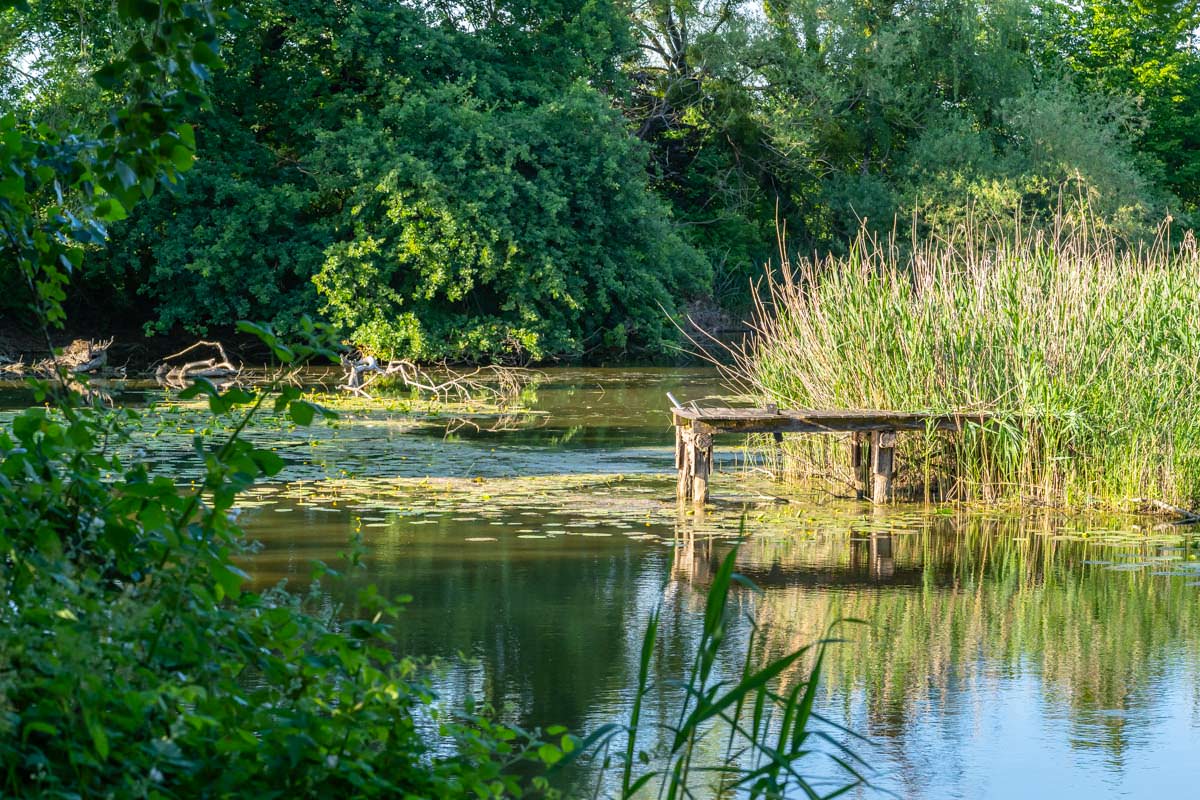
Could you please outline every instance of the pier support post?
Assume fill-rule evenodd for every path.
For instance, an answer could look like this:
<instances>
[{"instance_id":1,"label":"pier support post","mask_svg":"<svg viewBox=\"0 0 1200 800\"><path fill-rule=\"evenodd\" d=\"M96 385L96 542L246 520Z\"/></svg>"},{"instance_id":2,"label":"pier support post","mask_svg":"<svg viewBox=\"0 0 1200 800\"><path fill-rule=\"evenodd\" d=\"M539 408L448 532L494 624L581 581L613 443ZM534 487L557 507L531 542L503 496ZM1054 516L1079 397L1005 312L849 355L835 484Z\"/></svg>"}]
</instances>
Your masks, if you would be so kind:
<instances>
[{"instance_id":1,"label":"pier support post","mask_svg":"<svg viewBox=\"0 0 1200 800\"><path fill-rule=\"evenodd\" d=\"M849 445L850 462L855 489L856 499L863 500L867 498L867 492L869 457L868 436L860 432L854 432L850 434Z\"/></svg>"},{"instance_id":2,"label":"pier support post","mask_svg":"<svg viewBox=\"0 0 1200 800\"><path fill-rule=\"evenodd\" d=\"M782 480L784 475L785 465L785 461L783 445L784 437L781 431L776 430L772 432L772 437L774 444L774 449L775 465L774 476L775 480ZM768 403L765 408L767 414L772 415L778 415L779 411L777 405L773 403Z\"/></svg>"},{"instance_id":3,"label":"pier support post","mask_svg":"<svg viewBox=\"0 0 1200 800\"><path fill-rule=\"evenodd\" d=\"M713 465L713 428L697 421L689 424L676 424L676 466L678 471L677 486L677 499L681 502L691 499L700 507L708 500L708 481Z\"/></svg>"},{"instance_id":4,"label":"pier support post","mask_svg":"<svg viewBox=\"0 0 1200 800\"><path fill-rule=\"evenodd\" d=\"M871 433L871 460L873 477L872 496L872 502L879 504L886 503L891 495L894 467L894 460L896 437L896 431L876 431Z\"/></svg>"},{"instance_id":5,"label":"pier support post","mask_svg":"<svg viewBox=\"0 0 1200 800\"><path fill-rule=\"evenodd\" d=\"M708 501L708 480L712 471L713 443L713 432L711 428L703 423L695 422L691 429L691 453L692 499L697 506L702 506Z\"/></svg>"},{"instance_id":6,"label":"pier support post","mask_svg":"<svg viewBox=\"0 0 1200 800\"><path fill-rule=\"evenodd\" d=\"M690 427L684 427L677 418L675 428L676 445L675 454L675 461L677 472L677 499L682 502L690 498L692 485L690 443L691 434Z\"/></svg>"}]
</instances>

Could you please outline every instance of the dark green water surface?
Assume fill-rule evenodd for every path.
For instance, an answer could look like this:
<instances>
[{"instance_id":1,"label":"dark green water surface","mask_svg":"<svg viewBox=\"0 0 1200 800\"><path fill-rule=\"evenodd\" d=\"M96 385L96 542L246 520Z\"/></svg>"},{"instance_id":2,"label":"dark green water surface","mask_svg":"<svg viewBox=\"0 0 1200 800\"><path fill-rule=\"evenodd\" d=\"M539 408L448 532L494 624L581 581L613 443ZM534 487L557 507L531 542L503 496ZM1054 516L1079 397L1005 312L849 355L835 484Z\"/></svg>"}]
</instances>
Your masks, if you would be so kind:
<instances>
[{"instance_id":1,"label":"dark green water surface","mask_svg":"<svg viewBox=\"0 0 1200 800\"><path fill-rule=\"evenodd\" d=\"M642 631L651 609L663 605L663 628L654 666L659 686L648 699L650 720L669 720L679 696L665 681L681 674L698 631L709 575L734 538L743 512L751 538L742 548L738 567L764 590L738 593L734 637L746 637L751 617L766 631L767 648L778 654L819 638L836 618L859 618L830 651L819 703L824 714L869 738L856 746L878 786L904 798L1080 798L1194 796L1200 741L1200 561L1187 529L1148 530L1146 521L999 514L914 506L879 509L851 501L793 496L744 467L740 441L720 442L713 508L699 518L675 507L671 433L665 391L690 401L719 391L716 376L696 369L563 370L551 370L526 399L536 415L413 420L385 411L354 412L310 442L279 426L254 433L287 459L286 483L263 486L241 504L241 522L264 547L246 565L256 584L306 584L314 558L335 564L356 531L367 546L366 569L353 583L413 597L398 630L404 652L447 659L435 683L449 705L473 695L525 725L563 724L580 733L623 718L631 702ZM186 468L177 437L147 434L145 455L168 467ZM330 601L353 604L353 587L330 589Z\"/></svg>"}]
</instances>

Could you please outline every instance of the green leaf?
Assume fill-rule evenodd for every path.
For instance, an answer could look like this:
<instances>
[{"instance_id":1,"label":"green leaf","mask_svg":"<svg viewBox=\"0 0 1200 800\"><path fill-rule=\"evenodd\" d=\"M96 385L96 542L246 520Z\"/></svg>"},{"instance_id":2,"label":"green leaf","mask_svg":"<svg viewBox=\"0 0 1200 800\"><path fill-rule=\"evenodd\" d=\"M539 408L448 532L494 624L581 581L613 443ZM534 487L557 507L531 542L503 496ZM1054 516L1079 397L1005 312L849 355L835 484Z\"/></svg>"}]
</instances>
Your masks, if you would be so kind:
<instances>
[{"instance_id":1,"label":"green leaf","mask_svg":"<svg viewBox=\"0 0 1200 800\"><path fill-rule=\"evenodd\" d=\"M227 397L219 394L209 395L209 407L212 414L219 416L228 412L232 405Z\"/></svg>"},{"instance_id":2,"label":"green leaf","mask_svg":"<svg viewBox=\"0 0 1200 800\"><path fill-rule=\"evenodd\" d=\"M194 151L182 145L175 145L170 152L170 158L175 167L180 171L186 171L191 168L195 160Z\"/></svg>"},{"instance_id":3,"label":"green leaf","mask_svg":"<svg viewBox=\"0 0 1200 800\"><path fill-rule=\"evenodd\" d=\"M246 405L253 402L258 397L255 393L241 387L233 386L226 390L223 394L223 398L231 405Z\"/></svg>"},{"instance_id":4,"label":"green leaf","mask_svg":"<svg viewBox=\"0 0 1200 800\"><path fill-rule=\"evenodd\" d=\"M547 743L540 746L537 751L540 759L547 765L552 765L558 762L563 757L563 753L559 748L552 744Z\"/></svg>"},{"instance_id":5,"label":"green leaf","mask_svg":"<svg viewBox=\"0 0 1200 800\"><path fill-rule=\"evenodd\" d=\"M158 4L149 0L118 0L117 6L119 15L125 19L151 22L155 20L158 15L159 9Z\"/></svg>"},{"instance_id":6,"label":"green leaf","mask_svg":"<svg viewBox=\"0 0 1200 800\"><path fill-rule=\"evenodd\" d=\"M196 143L193 126L189 124L181 124L175 129L184 147L194 153L196 149Z\"/></svg>"},{"instance_id":7,"label":"green leaf","mask_svg":"<svg viewBox=\"0 0 1200 800\"><path fill-rule=\"evenodd\" d=\"M216 386L207 378L199 377L194 379L192 384L179 392L178 398L184 400L192 399L202 394L211 397L219 396L219 392Z\"/></svg>"},{"instance_id":8,"label":"green leaf","mask_svg":"<svg viewBox=\"0 0 1200 800\"><path fill-rule=\"evenodd\" d=\"M290 363L294 361L296 356L292 349L284 345L276 343L271 348L272 352L281 363Z\"/></svg>"},{"instance_id":9,"label":"green leaf","mask_svg":"<svg viewBox=\"0 0 1200 800\"><path fill-rule=\"evenodd\" d=\"M23 178L16 177L0 180L0 197L4 197L14 199L25 194L25 182Z\"/></svg>"},{"instance_id":10,"label":"green leaf","mask_svg":"<svg viewBox=\"0 0 1200 800\"><path fill-rule=\"evenodd\" d=\"M211 46L207 42L199 41L193 47L192 56L195 61L210 67L216 68L221 66L221 61Z\"/></svg>"},{"instance_id":11,"label":"green leaf","mask_svg":"<svg viewBox=\"0 0 1200 800\"><path fill-rule=\"evenodd\" d=\"M105 90L112 90L116 87L122 76L128 68L128 62L121 60L117 60L107 64L99 69L94 75L95 82Z\"/></svg>"},{"instance_id":12,"label":"green leaf","mask_svg":"<svg viewBox=\"0 0 1200 800\"><path fill-rule=\"evenodd\" d=\"M137 173L123 161L117 161L114 166L114 171L122 187L128 190L138 185L138 180Z\"/></svg>"},{"instance_id":13,"label":"green leaf","mask_svg":"<svg viewBox=\"0 0 1200 800\"><path fill-rule=\"evenodd\" d=\"M236 325L237 332L248 334L257 338L262 342L269 347L273 347L277 341L277 337L269 327L245 320L239 320Z\"/></svg>"},{"instance_id":14,"label":"green leaf","mask_svg":"<svg viewBox=\"0 0 1200 800\"><path fill-rule=\"evenodd\" d=\"M291 419L297 424L303 426L307 426L311 424L314 418L317 409L313 404L302 400L298 400L290 403L288 407L288 412Z\"/></svg>"},{"instance_id":15,"label":"green leaf","mask_svg":"<svg viewBox=\"0 0 1200 800\"><path fill-rule=\"evenodd\" d=\"M31 733L42 733L51 736L57 736L59 732L58 728L51 724L43 721L34 720L24 723L23 728L25 738Z\"/></svg>"},{"instance_id":16,"label":"green leaf","mask_svg":"<svg viewBox=\"0 0 1200 800\"><path fill-rule=\"evenodd\" d=\"M97 217L105 221L111 222L126 219L128 215L126 209L119 201L112 197L108 197L98 203L95 209L95 213Z\"/></svg>"},{"instance_id":17,"label":"green leaf","mask_svg":"<svg viewBox=\"0 0 1200 800\"><path fill-rule=\"evenodd\" d=\"M232 598L236 598L240 595L243 578L235 573L232 568L223 565L214 569L212 573L217 582L218 592L218 599L223 595Z\"/></svg>"},{"instance_id":18,"label":"green leaf","mask_svg":"<svg viewBox=\"0 0 1200 800\"><path fill-rule=\"evenodd\" d=\"M92 711L85 709L83 713L85 724L92 739L93 745L101 761L107 760L109 752L109 743L108 738L103 726Z\"/></svg>"},{"instance_id":19,"label":"green leaf","mask_svg":"<svg viewBox=\"0 0 1200 800\"><path fill-rule=\"evenodd\" d=\"M258 449L252 452L252 458L260 470L267 476L273 476L279 473L283 468L285 463L281 457L270 451Z\"/></svg>"}]
</instances>

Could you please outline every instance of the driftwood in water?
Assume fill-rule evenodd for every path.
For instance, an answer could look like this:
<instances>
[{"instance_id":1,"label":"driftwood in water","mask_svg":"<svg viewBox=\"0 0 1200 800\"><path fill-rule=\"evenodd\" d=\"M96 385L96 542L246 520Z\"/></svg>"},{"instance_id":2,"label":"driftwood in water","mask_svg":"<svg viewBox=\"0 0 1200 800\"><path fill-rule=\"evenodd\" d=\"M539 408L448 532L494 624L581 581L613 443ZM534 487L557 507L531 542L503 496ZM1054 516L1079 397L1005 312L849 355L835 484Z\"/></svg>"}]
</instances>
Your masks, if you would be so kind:
<instances>
[{"instance_id":1,"label":"driftwood in water","mask_svg":"<svg viewBox=\"0 0 1200 800\"><path fill-rule=\"evenodd\" d=\"M96 372L107 365L107 353L114 340L110 339L102 341L79 339L74 340L59 353L35 363L32 368L35 373L45 375L53 375L64 369L71 374L88 374Z\"/></svg>"},{"instance_id":2,"label":"driftwood in water","mask_svg":"<svg viewBox=\"0 0 1200 800\"><path fill-rule=\"evenodd\" d=\"M525 387L537 377L538 373L527 369L489 365L461 371L443 365L433 370L425 369L408 360L392 360L381 364L373 355L357 358L342 356L342 364L346 372L345 380L339 388L369 398L368 388L383 378L394 378L406 387L430 394L438 401L447 402L487 401L502 406L510 405Z\"/></svg>"},{"instance_id":3,"label":"driftwood in water","mask_svg":"<svg viewBox=\"0 0 1200 800\"><path fill-rule=\"evenodd\" d=\"M0 376L7 376L20 377L26 372L26 366L21 358L13 359L0 355Z\"/></svg>"},{"instance_id":4,"label":"driftwood in water","mask_svg":"<svg viewBox=\"0 0 1200 800\"><path fill-rule=\"evenodd\" d=\"M160 383L177 388L184 387L195 378L206 378L211 380L226 381L236 378L240 373L240 367L234 366L229 359L221 342L201 340L178 352L165 357L157 367L155 377ZM203 348L208 348L209 358L195 358ZM193 355L193 360L182 360L184 356Z\"/></svg>"},{"instance_id":5,"label":"driftwood in water","mask_svg":"<svg viewBox=\"0 0 1200 800\"><path fill-rule=\"evenodd\" d=\"M1156 499L1134 498L1132 502L1137 506L1150 513L1168 514L1176 517L1172 524L1181 525L1191 525L1200 523L1200 513Z\"/></svg>"}]
</instances>

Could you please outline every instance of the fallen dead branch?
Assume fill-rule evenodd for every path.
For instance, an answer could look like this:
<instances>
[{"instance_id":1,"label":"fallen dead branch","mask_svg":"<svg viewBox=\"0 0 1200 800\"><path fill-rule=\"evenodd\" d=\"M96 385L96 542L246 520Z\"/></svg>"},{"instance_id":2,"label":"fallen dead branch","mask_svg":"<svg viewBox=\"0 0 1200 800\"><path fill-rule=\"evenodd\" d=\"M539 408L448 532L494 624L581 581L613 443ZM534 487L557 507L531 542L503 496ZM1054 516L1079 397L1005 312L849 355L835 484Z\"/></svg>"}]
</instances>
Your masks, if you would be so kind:
<instances>
[{"instance_id":1,"label":"fallen dead branch","mask_svg":"<svg viewBox=\"0 0 1200 800\"><path fill-rule=\"evenodd\" d=\"M12 359L0 356L0 376L6 376L19 377L25 374L26 366L21 358Z\"/></svg>"},{"instance_id":2,"label":"fallen dead branch","mask_svg":"<svg viewBox=\"0 0 1200 800\"><path fill-rule=\"evenodd\" d=\"M83 339L75 339L58 354L41 360L32 365L32 372L41 375L54 375L60 370L65 370L71 374L87 374L96 372L107 365L107 354L114 341L113 337L107 340L99 341Z\"/></svg>"},{"instance_id":3,"label":"fallen dead branch","mask_svg":"<svg viewBox=\"0 0 1200 800\"><path fill-rule=\"evenodd\" d=\"M431 370L423 368L408 360L393 360L382 364L373 356L343 356L342 363L345 370L345 379L339 388L370 399L369 387L386 378L394 379L404 386L425 393L440 402L473 402L486 401L504 408L514 403L524 388L542 376L536 371L523 368L491 365L460 371L443 365Z\"/></svg>"},{"instance_id":4,"label":"fallen dead branch","mask_svg":"<svg viewBox=\"0 0 1200 800\"><path fill-rule=\"evenodd\" d=\"M1177 518L1171 524L1182 525L1200 523L1200 514L1179 506L1155 499L1135 498L1132 502L1138 505L1145 510L1160 513L1172 514Z\"/></svg>"},{"instance_id":5,"label":"fallen dead branch","mask_svg":"<svg viewBox=\"0 0 1200 800\"><path fill-rule=\"evenodd\" d=\"M201 340L178 352L164 357L156 369L155 376L159 383L176 388L184 388L195 378L204 378L225 382L235 379L241 372L240 366L233 366L221 342ZM193 360L179 361L185 356L201 352L204 347L210 351L208 358L197 358Z\"/></svg>"},{"instance_id":6,"label":"fallen dead branch","mask_svg":"<svg viewBox=\"0 0 1200 800\"><path fill-rule=\"evenodd\" d=\"M448 437L464 430L468 430L473 433L493 433L518 430L528 430L533 428L546 427L547 419L541 416L535 417L520 413L507 413L492 417L455 417L447 421L444 435Z\"/></svg>"}]
</instances>

